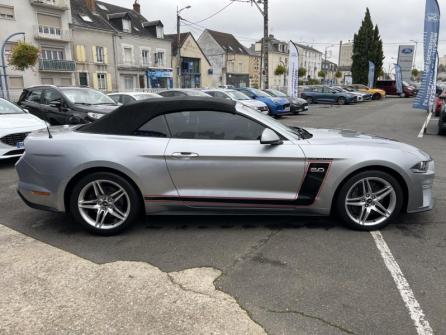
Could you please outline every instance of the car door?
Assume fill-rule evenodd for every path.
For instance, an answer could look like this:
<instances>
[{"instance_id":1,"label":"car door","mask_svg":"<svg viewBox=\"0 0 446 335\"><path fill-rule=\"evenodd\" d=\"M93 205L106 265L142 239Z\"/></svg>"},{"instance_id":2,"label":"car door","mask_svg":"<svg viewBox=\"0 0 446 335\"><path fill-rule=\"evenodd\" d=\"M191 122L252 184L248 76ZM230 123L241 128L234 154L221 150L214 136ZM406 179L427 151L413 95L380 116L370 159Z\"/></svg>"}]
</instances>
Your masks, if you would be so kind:
<instances>
[{"instance_id":1,"label":"car door","mask_svg":"<svg viewBox=\"0 0 446 335\"><path fill-rule=\"evenodd\" d=\"M180 198L192 207L256 208L279 207L293 208L304 173L305 167L304 155L299 146L287 140L281 145L262 145L259 140L265 126L242 115L211 111L189 111L169 114L165 116L171 132L171 139L168 144L165 154L167 166Z\"/></svg>"},{"instance_id":2,"label":"car door","mask_svg":"<svg viewBox=\"0 0 446 335\"><path fill-rule=\"evenodd\" d=\"M24 98L20 103L21 107L26 109L32 114L38 117L44 121L46 116L42 108L41 103L41 98L43 90L44 89L33 89L28 92Z\"/></svg>"},{"instance_id":3,"label":"car door","mask_svg":"<svg viewBox=\"0 0 446 335\"><path fill-rule=\"evenodd\" d=\"M328 87L323 87L322 90L322 94L324 102L328 102L331 103L336 102L336 100L338 96L338 94L330 88Z\"/></svg>"},{"instance_id":4,"label":"car door","mask_svg":"<svg viewBox=\"0 0 446 335\"><path fill-rule=\"evenodd\" d=\"M42 108L46 115L46 120L52 125L63 125L68 123L67 120L69 114L65 105L64 106L64 101L62 95L57 91L51 88L44 90L42 97Z\"/></svg>"}]
</instances>

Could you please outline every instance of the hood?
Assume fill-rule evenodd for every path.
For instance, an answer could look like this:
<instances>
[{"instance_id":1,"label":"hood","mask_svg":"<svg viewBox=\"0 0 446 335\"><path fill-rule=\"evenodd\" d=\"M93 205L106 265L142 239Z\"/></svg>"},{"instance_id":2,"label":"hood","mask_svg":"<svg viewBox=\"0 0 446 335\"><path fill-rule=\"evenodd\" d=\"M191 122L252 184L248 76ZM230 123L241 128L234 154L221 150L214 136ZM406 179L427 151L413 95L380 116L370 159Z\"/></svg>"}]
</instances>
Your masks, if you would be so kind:
<instances>
[{"instance_id":1,"label":"hood","mask_svg":"<svg viewBox=\"0 0 446 335\"><path fill-rule=\"evenodd\" d=\"M307 101L305 99L299 98L290 98L290 99L293 104L297 104L301 105L303 104L307 104Z\"/></svg>"},{"instance_id":2,"label":"hood","mask_svg":"<svg viewBox=\"0 0 446 335\"><path fill-rule=\"evenodd\" d=\"M34 130L44 128L46 127L46 123L42 120L35 116L31 114L25 113L27 114L0 114L0 129L4 130L21 129L27 129Z\"/></svg>"},{"instance_id":3,"label":"hood","mask_svg":"<svg viewBox=\"0 0 446 335\"><path fill-rule=\"evenodd\" d=\"M354 150L354 146L360 146L360 150L364 150L367 146L381 149L385 147L405 152L422 158L427 160L431 157L424 152L413 146L396 140L374 135L365 134L354 130L344 129L315 129L305 128L314 136L308 141L315 144L319 144L351 146L352 150Z\"/></svg>"},{"instance_id":4,"label":"hood","mask_svg":"<svg viewBox=\"0 0 446 335\"><path fill-rule=\"evenodd\" d=\"M289 103L289 100L285 98L273 97L272 96L271 100L276 103L279 104L284 104Z\"/></svg>"},{"instance_id":5,"label":"hood","mask_svg":"<svg viewBox=\"0 0 446 335\"><path fill-rule=\"evenodd\" d=\"M82 105L76 105L77 109L80 111L87 112L85 113L90 112L106 114L110 113L121 106L117 105L88 105L90 106Z\"/></svg>"},{"instance_id":6,"label":"hood","mask_svg":"<svg viewBox=\"0 0 446 335\"><path fill-rule=\"evenodd\" d=\"M240 103L248 106L257 108L260 107L267 107L267 105L261 101L257 100L241 100Z\"/></svg>"}]
</instances>

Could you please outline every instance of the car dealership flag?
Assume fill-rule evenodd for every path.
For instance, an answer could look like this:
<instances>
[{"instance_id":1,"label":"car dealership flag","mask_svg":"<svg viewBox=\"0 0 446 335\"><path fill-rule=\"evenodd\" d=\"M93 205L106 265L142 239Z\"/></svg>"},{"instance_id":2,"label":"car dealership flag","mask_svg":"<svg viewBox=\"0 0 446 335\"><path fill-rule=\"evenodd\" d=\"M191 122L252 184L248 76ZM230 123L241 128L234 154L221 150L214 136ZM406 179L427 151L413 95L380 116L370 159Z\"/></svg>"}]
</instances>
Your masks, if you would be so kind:
<instances>
[{"instance_id":1,"label":"car dealership flag","mask_svg":"<svg viewBox=\"0 0 446 335\"><path fill-rule=\"evenodd\" d=\"M435 97L436 85L436 73L438 49L438 45L440 22L440 9L437 0L426 0L426 4L424 28L424 69L421 86L413 106L415 108L427 110L433 106Z\"/></svg>"},{"instance_id":2,"label":"car dealership flag","mask_svg":"<svg viewBox=\"0 0 446 335\"><path fill-rule=\"evenodd\" d=\"M294 98L298 98L299 96L298 90L299 70L299 55L297 47L291 40L289 43L289 64L288 75L288 96Z\"/></svg>"},{"instance_id":3,"label":"car dealership flag","mask_svg":"<svg viewBox=\"0 0 446 335\"><path fill-rule=\"evenodd\" d=\"M372 88L374 87L375 69L375 64L373 62L369 61L369 65L368 80L368 87Z\"/></svg>"},{"instance_id":4,"label":"car dealership flag","mask_svg":"<svg viewBox=\"0 0 446 335\"><path fill-rule=\"evenodd\" d=\"M397 93L400 95L403 94L403 85L402 70L400 65L398 64L394 64L395 66L395 76Z\"/></svg>"}]
</instances>

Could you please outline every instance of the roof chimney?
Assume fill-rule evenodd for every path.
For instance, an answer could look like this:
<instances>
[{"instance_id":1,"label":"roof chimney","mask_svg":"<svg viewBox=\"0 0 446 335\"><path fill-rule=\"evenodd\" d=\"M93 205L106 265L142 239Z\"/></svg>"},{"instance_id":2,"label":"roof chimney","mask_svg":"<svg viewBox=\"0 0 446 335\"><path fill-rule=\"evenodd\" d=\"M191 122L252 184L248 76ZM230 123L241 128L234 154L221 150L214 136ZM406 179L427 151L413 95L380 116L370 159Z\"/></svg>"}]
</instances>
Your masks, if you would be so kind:
<instances>
[{"instance_id":1,"label":"roof chimney","mask_svg":"<svg viewBox=\"0 0 446 335\"><path fill-rule=\"evenodd\" d=\"M141 14L141 7L139 3L138 4L138 0L135 0L134 4L133 5L133 9L136 13Z\"/></svg>"},{"instance_id":2,"label":"roof chimney","mask_svg":"<svg viewBox=\"0 0 446 335\"><path fill-rule=\"evenodd\" d=\"M96 12L96 0L84 0L85 5L90 11L95 12Z\"/></svg>"}]
</instances>

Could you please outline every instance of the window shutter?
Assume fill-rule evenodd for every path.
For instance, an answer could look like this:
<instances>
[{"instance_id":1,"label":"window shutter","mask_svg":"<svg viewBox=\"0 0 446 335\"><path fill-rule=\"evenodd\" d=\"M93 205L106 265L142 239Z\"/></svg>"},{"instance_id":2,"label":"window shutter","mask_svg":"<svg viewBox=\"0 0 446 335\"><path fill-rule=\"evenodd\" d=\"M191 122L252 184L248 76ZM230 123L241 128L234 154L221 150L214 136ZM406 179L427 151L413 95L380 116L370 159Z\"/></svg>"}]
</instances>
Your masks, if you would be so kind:
<instances>
[{"instance_id":1,"label":"window shutter","mask_svg":"<svg viewBox=\"0 0 446 335\"><path fill-rule=\"evenodd\" d=\"M96 46L92 46L92 50L93 60L94 63L97 63L97 55ZM96 78L97 80L97 77Z\"/></svg>"},{"instance_id":2,"label":"window shutter","mask_svg":"<svg viewBox=\"0 0 446 335\"><path fill-rule=\"evenodd\" d=\"M99 73L95 72L92 74L93 76L92 80L93 84L93 88L97 89L99 88L98 81L98 74Z\"/></svg>"},{"instance_id":3,"label":"window shutter","mask_svg":"<svg viewBox=\"0 0 446 335\"><path fill-rule=\"evenodd\" d=\"M108 64L108 49L105 47L103 48L104 52L104 64Z\"/></svg>"},{"instance_id":4,"label":"window shutter","mask_svg":"<svg viewBox=\"0 0 446 335\"><path fill-rule=\"evenodd\" d=\"M107 73L107 90L108 92L112 92L113 91L112 86L112 78L110 74L111 73Z\"/></svg>"},{"instance_id":5,"label":"window shutter","mask_svg":"<svg viewBox=\"0 0 446 335\"><path fill-rule=\"evenodd\" d=\"M81 57L79 56L81 56L80 45L76 45L75 52L75 57L76 61L80 62L81 61Z\"/></svg>"},{"instance_id":6,"label":"window shutter","mask_svg":"<svg viewBox=\"0 0 446 335\"><path fill-rule=\"evenodd\" d=\"M87 61L85 49L85 46L81 45L80 48L81 54L81 58L82 62L86 62Z\"/></svg>"}]
</instances>

